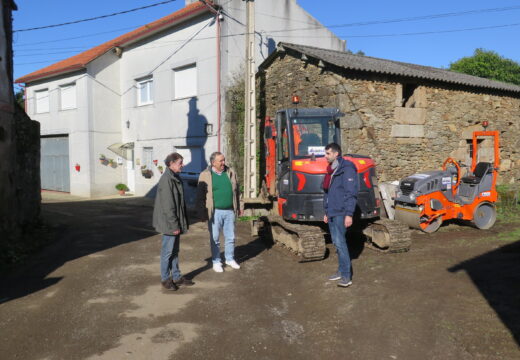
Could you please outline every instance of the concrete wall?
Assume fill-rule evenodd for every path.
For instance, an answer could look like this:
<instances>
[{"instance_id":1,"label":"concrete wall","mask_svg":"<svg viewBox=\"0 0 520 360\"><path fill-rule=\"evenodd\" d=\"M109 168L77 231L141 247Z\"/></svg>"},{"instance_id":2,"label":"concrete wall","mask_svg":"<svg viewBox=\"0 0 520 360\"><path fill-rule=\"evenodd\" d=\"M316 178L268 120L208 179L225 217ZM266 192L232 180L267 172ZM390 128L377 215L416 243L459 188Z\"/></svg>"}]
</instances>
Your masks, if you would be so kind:
<instances>
[{"instance_id":1,"label":"concrete wall","mask_svg":"<svg viewBox=\"0 0 520 360\"><path fill-rule=\"evenodd\" d=\"M91 128L90 124L91 110L89 99L90 80L85 71L75 73L31 83L26 87L27 101L27 112L31 118L39 122L42 136L62 135L66 133L69 137L70 192L75 195L89 197L91 193L91 177L90 160L91 154L90 137ZM71 83L76 83L76 109L60 110L60 86ZM48 89L49 99L49 113L36 113L36 99L35 92L43 89ZM74 167L76 163L82 167L80 172L75 171Z\"/></svg>"},{"instance_id":2,"label":"concrete wall","mask_svg":"<svg viewBox=\"0 0 520 360\"><path fill-rule=\"evenodd\" d=\"M402 107L402 86L407 80L370 74L353 73L342 69L328 67L323 70L314 64L306 63L295 57L288 55L273 61L261 78L265 83L262 96L267 109L265 115L274 116L277 109L291 107L290 96L296 94L301 96L301 107L337 107L346 114L342 121L342 146L345 153L356 153L372 156L378 164L378 175L381 180L395 180L422 170L439 168L447 157L453 157L458 160L467 161L472 130L483 130L481 125L484 120L490 121L489 130L499 130L501 134L501 165L499 181L503 183L520 182L520 96L466 88L457 88L441 84L417 83L415 108ZM480 157L489 161L492 154L490 142L485 142Z\"/></svg>"},{"instance_id":3,"label":"concrete wall","mask_svg":"<svg viewBox=\"0 0 520 360\"><path fill-rule=\"evenodd\" d=\"M112 144L121 143L121 134L124 123L121 116L120 69L120 59L112 50L88 64L87 71L89 75L89 106L90 110L89 125L89 158L90 196L94 197L117 193L115 185L124 181L125 171L125 162L118 162L119 155L108 149ZM100 162L99 158L102 153L109 159L113 159L113 163Z\"/></svg>"},{"instance_id":4,"label":"concrete wall","mask_svg":"<svg viewBox=\"0 0 520 360\"><path fill-rule=\"evenodd\" d=\"M215 47L215 27L212 16L207 15L190 21L180 26L155 35L124 50L121 59L121 97L122 142L134 142L136 176L135 180L136 194L144 195L159 181L160 173L156 166L151 167L154 175L151 179L144 178L141 174L140 168L143 164L143 147L153 147L153 157L161 166L166 156L177 148L182 148L186 159L185 171L198 173L203 168L208 153L217 149L216 135L217 131L216 73L217 65ZM177 99L174 93L174 69L196 63L197 79L197 97ZM154 104L137 106L137 97L136 80L150 74L153 76ZM206 136L205 127L207 123L213 125L213 133ZM198 33L193 41L185 41Z\"/></svg>"}]
</instances>

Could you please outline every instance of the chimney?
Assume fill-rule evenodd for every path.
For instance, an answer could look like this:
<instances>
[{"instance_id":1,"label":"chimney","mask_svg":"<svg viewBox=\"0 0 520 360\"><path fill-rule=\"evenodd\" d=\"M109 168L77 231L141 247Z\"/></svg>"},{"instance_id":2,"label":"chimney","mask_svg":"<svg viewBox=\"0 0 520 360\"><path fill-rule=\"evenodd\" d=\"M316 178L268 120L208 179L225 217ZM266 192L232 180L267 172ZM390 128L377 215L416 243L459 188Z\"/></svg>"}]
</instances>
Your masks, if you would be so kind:
<instances>
[{"instance_id":1,"label":"chimney","mask_svg":"<svg viewBox=\"0 0 520 360\"><path fill-rule=\"evenodd\" d=\"M185 6L187 6L193 3L195 3L199 1L200 0L185 0Z\"/></svg>"}]
</instances>

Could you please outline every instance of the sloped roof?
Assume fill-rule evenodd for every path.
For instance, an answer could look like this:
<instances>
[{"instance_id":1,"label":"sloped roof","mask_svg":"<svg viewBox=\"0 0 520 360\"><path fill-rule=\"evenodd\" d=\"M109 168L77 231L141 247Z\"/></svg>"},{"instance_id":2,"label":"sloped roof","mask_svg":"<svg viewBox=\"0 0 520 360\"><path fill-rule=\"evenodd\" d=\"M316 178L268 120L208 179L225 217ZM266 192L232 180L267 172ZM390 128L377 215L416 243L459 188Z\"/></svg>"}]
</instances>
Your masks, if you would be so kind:
<instances>
[{"instance_id":1,"label":"sloped roof","mask_svg":"<svg viewBox=\"0 0 520 360\"><path fill-rule=\"evenodd\" d=\"M496 90L520 93L520 86L487 79L437 68L395 61L347 53L348 52L330 50L308 46L280 42L278 46L278 51L272 54L278 53L280 49L290 49L305 55L308 58L314 58L330 64L350 70L361 71L428 80L473 87L494 89ZM265 67L275 58L268 59L260 66Z\"/></svg>"},{"instance_id":2,"label":"sloped roof","mask_svg":"<svg viewBox=\"0 0 520 360\"><path fill-rule=\"evenodd\" d=\"M85 68L87 64L112 49L153 34L168 27L181 23L195 16L203 13L209 11L208 7L201 2L195 2L173 13L118 37L81 53L48 66L16 79L15 83L26 83L40 79L74 71L80 69Z\"/></svg>"}]
</instances>

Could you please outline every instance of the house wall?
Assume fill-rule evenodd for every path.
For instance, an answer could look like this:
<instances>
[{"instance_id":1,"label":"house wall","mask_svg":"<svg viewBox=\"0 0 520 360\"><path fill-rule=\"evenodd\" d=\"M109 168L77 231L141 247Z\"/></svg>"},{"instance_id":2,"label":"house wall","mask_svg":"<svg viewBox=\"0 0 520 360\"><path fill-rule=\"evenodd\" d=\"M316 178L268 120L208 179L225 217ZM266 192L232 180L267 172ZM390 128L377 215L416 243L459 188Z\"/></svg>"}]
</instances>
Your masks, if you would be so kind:
<instances>
[{"instance_id":1,"label":"house wall","mask_svg":"<svg viewBox=\"0 0 520 360\"><path fill-rule=\"evenodd\" d=\"M396 180L422 170L439 168L448 156L467 162L471 135L473 130L482 130L482 121L489 120L489 130L499 130L501 139L501 162L499 182L510 183L520 181L520 97L467 88L456 88L440 84L419 84L415 93L416 101L413 109L402 107L402 83L410 81L391 77L356 73L332 67L321 68L312 63L308 63L289 55L278 58L267 68L261 79L262 87L262 97L266 107L266 115L274 116L277 109L292 107L291 94L301 95L301 107L338 107L345 115L342 120L342 146L344 153L357 153L371 156L377 161L379 179L385 181ZM492 156L491 142L483 142L481 157L489 161Z\"/></svg>"},{"instance_id":2,"label":"house wall","mask_svg":"<svg viewBox=\"0 0 520 360\"><path fill-rule=\"evenodd\" d=\"M143 164L143 147L153 147L153 159L158 161L158 165L164 166L163 159L176 149L184 155L186 164L184 172L198 174L206 164L206 159L209 153L217 149L217 127L216 76L217 66L215 46L216 31L212 16L208 14L161 33L124 49L120 62L121 82L121 104L122 142L134 142L135 165L136 169L135 188L136 195L146 195L158 181L161 174L156 166L151 166L154 176L149 179L141 176L140 168ZM174 93L174 69L195 63L197 70L197 97L177 99ZM153 104L137 106L137 97L136 80L150 74L153 75ZM205 130L206 124L213 124L213 134L206 135ZM196 37L191 41L186 41L197 33Z\"/></svg>"},{"instance_id":3,"label":"house wall","mask_svg":"<svg viewBox=\"0 0 520 360\"><path fill-rule=\"evenodd\" d=\"M68 135L69 141L70 192L75 195L87 197L91 196L91 176L90 159L91 155L90 136L91 127L90 123L91 109L89 101L90 83L88 76L85 71L66 75L28 84L26 88L27 102L27 114L40 123L41 136ZM76 83L76 109L60 110L60 86L70 83ZM36 99L35 92L48 88L49 100L49 112L43 113L36 113ZM74 165L78 163L81 167L80 172L75 171Z\"/></svg>"},{"instance_id":4,"label":"house wall","mask_svg":"<svg viewBox=\"0 0 520 360\"><path fill-rule=\"evenodd\" d=\"M40 207L39 140L39 123L30 120L23 110L15 104L12 88L12 45L11 2L3 2L0 6L0 261L2 265L16 261L23 252L39 239L23 236L28 231L34 229L39 220Z\"/></svg>"},{"instance_id":5,"label":"house wall","mask_svg":"<svg viewBox=\"0 0 520 360\"><path fill-rule=\"evenodd\" d=\"M87 71L89 75L88 80L89 100L89 129L88 146L90 150L88 165L90 180L90 196L94 197L116 193L115 185L124 181L126 174L126 161L118 161L119 155L108 149L112 144L121 143L121 134L124 123L121 117L120 69L119 58L114 51L110 51L88 64ZM102 153L108 159L113 159L113 163L100 162L99 158Z\"/></svg>"}]
</instances>

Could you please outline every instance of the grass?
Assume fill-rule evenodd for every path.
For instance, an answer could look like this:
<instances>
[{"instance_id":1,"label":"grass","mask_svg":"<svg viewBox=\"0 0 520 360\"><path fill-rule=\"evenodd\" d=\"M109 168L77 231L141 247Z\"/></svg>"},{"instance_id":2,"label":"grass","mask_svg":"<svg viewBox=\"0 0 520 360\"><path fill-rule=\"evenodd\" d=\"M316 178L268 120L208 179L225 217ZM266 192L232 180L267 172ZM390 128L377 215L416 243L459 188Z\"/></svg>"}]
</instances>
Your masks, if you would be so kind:
<instances>
[{"instance_id":1,"label":"grass","mask_svg":"<svg viewBox=\"0 0 520 360\"><path fill-rule=\"evenodd\" d=\"M503 232L497 235L498 240L509 242L518 241L520 241L520 227L518 228L508 232Z\"/></svg>"},{"instance_id":2,"label":"grass","mask_svg":"<svg viewBox=\"0 0 520 360\"><path fill-rule=\"evenodd\" d=\"M499 221L506 222L517 222L520 218L520 186L515 184L516 185L498 185L497 188L498 195L497 210L497 217Z\"/></svg>"},{"instance_id":3,"label":"grass","mask_svg":"<svg viewBox=\"0 0 520 360\"><path fill-rule=\"evenodd\" d=\"M238 218L238 221L245 221L256 220L261 216L242 216Z\"/></svg>"}]
</instances>

